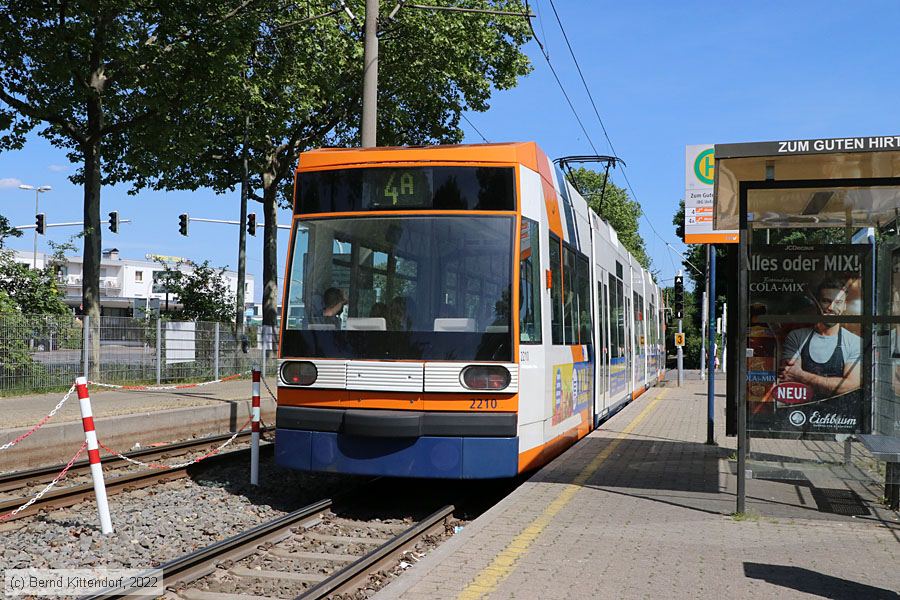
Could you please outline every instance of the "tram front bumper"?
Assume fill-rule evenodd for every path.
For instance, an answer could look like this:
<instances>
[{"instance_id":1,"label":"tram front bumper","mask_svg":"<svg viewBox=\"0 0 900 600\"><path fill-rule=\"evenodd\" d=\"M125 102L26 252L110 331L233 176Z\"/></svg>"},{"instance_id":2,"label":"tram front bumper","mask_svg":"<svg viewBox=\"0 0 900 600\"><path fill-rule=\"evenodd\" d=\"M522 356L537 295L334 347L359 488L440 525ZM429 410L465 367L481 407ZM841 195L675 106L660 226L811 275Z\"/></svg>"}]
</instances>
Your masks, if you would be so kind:
<instances>
[{"instance_id":1,"label":"tram front bumper","mask_svg":"<svg viewBox=\"0 0 900 600\"><path fill-rule=\"evenodd\" d=\"M464 437L426 436L411 438L368 437L323 431L312 431L276 428L275 460L279 466L300 470L383 476L458 479L483 479L513 477L518 473L518 437Z\"/></svg>"}]
</instances>

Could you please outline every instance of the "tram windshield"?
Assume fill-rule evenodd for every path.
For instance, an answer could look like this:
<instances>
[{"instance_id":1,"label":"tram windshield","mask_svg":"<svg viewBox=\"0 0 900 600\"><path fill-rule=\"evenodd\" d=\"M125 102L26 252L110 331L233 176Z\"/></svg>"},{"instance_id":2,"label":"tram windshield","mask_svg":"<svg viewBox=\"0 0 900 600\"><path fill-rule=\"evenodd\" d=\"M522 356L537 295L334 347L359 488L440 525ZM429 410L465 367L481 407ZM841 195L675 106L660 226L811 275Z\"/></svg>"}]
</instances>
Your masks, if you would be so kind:
<instances>
[{"instance_id":1,"label":"tram windshield","mask_svg":"<svg viewBox=\"0 0 900 600\"><path fill-rule=\"evenodd\" d=\"M514 217L468 215L464 216L401 216L334 218L298 221L286 294L287 302L281 355L318 358L469 360L512 360L510 299L512 291Z\"/></svg>"}]
</instances>

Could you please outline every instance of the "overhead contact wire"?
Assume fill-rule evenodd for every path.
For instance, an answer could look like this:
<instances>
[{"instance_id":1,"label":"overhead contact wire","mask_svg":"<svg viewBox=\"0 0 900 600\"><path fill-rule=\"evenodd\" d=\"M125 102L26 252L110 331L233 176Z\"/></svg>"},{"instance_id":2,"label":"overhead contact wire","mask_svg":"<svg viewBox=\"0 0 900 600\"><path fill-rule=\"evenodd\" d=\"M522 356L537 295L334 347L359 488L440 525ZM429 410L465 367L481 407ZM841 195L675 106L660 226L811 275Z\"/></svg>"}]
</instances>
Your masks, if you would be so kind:
<instances>
[{"instance_id":1,"label":"overhead contact wire","mask_svg":"<svg viewBox=\"0 0 900 600\"><path fill-rule=\"evenodd\" d=\"M552 73L578 124L595 154L599 154L590 136L577 111L558 75L543 44L538 37L532 23L530 18L527 19L533 37L539 48ZM526 12L530 14L530 8L527 0L525 2L526 8Z\"/></svg>"},{"instance_id":2,"label":"overhead contact wire","mask_svg":"<svg viewBox=\"0 0 900 600\"><path fill-rule=\"evenodd\" d=\"M568 49L587 94L604 136L610 149L611 154L617 157L617 153L600 114L594 99L568 37L564 26L562 22L553 0L549 0L550 5L559 26ZM671 246L668 241L659 234L649 217L641 210L642 215L656 237L665 244L666 249L669 250ZM623 163L622 173L629 191L634 199L640 204L640 203L626 172L626 167ZM671 254L667 254L674 270L675 266ZM543 46L538 42L541 47L543 52ZM547 59L549 64L549 58L545 56Z\"/></svg>"}]
</instances>

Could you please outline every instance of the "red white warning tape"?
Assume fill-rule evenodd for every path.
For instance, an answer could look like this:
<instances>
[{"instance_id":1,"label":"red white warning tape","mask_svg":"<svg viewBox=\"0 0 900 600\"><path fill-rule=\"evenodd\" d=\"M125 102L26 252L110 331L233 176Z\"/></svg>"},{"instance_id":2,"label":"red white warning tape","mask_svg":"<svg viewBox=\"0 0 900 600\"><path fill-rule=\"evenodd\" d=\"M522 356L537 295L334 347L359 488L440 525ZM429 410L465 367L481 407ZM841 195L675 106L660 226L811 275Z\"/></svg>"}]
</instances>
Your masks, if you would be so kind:
<instances>
[{"instance_id":1,"label":"red white warning tape","mask_svg":"<svg viewBox=\"0 0 900 600\"><path fill-rule=\"evenodd\" d=\"M0 447L0 451L6 450L14 446L18 443L30 436L43 426L47 422L58 412L75 391L75 386L73 385L55 407L51 410L49 414L44 417L28 431L22 434L15 439L1 446Z\"/></svg>"},{"instance_id":2,"label":"red white warning tape","mask_svg":"<svg viewBox=\"0 0 900 600\"><path fill-rule=\"evenodd\" d=\"M142 386L120 385L89 381L88 385L120 390L127 391L166 391L186 389L200 387L233 380L238 378L247 373L239 373L229 376L205 382L164 386Z\"/></svg>"},{"instance_id":3,"label":"red white warning tape","mask_svg":"<svg viewBox=\"0 0 900 600\"><path fill-rule=\"evenodd\" d=\"M223 449L234 441L239 434L252 422L252 416L227 440L222 444L206 454L187 462L170 465L152 462L146 463L127 456L112 449L99 441L99 446L108 453L130 463L147 468L160 469L184 468L217 454Z\"/></svg>"},{"instance_id":4,"label":"red white warning tape","mask_svg":"<svg viewBox=\"0 0 900 600\"><path fill-rule=\"evenodd\" d=\"M277 406L278 401L277 396L271 389L266 379L265 378L261 378L261 380L265 387L268 393L276 404Z\"/></svg>"},{"instance_id":5,"label":"red white warning tape","mask_svg":"<svg viewBox=\"0 0 900 600\"><path fill-rule=\"evenodd\" d=\"M11 512L0 516L0 522L8 520L20 512L28 508L42 497L54 487L60 480L64 478L67 472L84 452L87 448L87 441L84 441L77 453L74 455L63 469L50 483L27 502Z\"/></svg>"}]
</instances>

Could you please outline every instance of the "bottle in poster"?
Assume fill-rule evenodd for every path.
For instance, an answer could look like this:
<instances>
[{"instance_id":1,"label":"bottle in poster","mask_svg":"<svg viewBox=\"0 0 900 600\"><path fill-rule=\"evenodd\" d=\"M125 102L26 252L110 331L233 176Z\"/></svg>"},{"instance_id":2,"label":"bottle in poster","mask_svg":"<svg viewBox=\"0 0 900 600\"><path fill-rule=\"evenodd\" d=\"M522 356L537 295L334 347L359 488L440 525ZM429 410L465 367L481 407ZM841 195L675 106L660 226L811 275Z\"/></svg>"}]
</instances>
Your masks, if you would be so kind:
<instances>
[{"instance_id":1,"label":"bottle in poster","mask_svg":"<svg viewBox=\"0 0 900 600\"><path fill-rule=\"evenodd\" d=\"M766 313L766 308L764 304L759 303L751 305L751 325L748 332L748 348L752 351L748 353L747 378L747 395L750 414L769 413L773 411L771 392L776 382L777 356L777 337L768 324L760 323L760 317Z\"/></svg>"}]
</instances>

